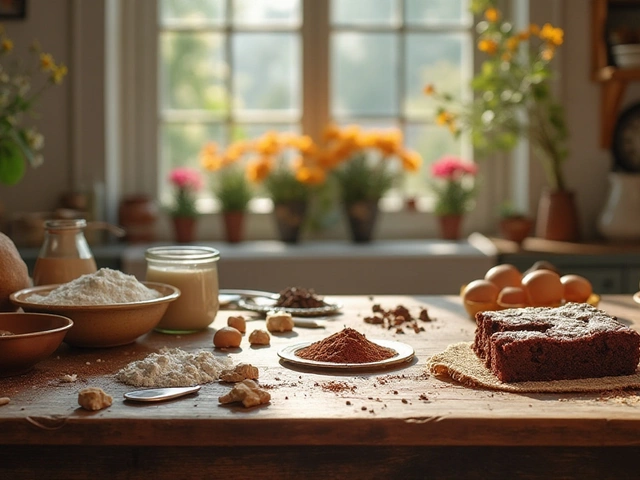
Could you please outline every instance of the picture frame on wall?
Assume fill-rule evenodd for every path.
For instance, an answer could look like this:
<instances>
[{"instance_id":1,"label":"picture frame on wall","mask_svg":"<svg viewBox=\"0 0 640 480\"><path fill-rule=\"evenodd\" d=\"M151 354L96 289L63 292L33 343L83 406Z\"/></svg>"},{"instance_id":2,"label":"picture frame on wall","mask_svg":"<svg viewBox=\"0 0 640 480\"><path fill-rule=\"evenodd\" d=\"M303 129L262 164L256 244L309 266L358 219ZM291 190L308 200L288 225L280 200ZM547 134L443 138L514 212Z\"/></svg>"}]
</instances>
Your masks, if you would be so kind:
<instances>
[{"instance_id":1,"label":"picture frame on wall","mask_svg":"<svg viewBox=\"0 0 640 480\"><path fill-rule=\"evenodd\" d=\"M0 20L13 20L24 19L26 16L26 6L27 0L0 0Z\"/></svg>"}]
</instances>

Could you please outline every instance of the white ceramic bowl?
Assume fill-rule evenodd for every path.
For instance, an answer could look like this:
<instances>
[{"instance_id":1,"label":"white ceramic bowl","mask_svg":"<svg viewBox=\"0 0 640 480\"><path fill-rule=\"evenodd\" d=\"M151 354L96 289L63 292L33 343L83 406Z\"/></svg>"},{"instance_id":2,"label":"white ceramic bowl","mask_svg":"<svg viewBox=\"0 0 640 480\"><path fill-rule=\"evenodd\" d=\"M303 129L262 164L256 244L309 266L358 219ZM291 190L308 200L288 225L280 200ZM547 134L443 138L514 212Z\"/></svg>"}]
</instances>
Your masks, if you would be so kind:
<instances>
[{"instance_id":1,"label":"white ceramic bowl","mask_svg":"<svg viewBox=\"0 0 640 480\"><path fill-rule=\"evenodd\" d=\"M56 314L68 317L73 320L73 325L64 337L64 342L74 346L83 347L110 347L128 344L133 342L139 337L149 332L158 324L168 307L169 303L177 299L180 294L179 289L170 285L152 282L141 282L146 286L161 293L161 297L155 299L131 303L125 303L105 305L80 306L74 305L51 305L29 302L28 297L34 294L45 295L59 285L46 285L24 289L14 293L9 297L12 302L26 312L32 312Z\"/></svg>"}]
</instances>

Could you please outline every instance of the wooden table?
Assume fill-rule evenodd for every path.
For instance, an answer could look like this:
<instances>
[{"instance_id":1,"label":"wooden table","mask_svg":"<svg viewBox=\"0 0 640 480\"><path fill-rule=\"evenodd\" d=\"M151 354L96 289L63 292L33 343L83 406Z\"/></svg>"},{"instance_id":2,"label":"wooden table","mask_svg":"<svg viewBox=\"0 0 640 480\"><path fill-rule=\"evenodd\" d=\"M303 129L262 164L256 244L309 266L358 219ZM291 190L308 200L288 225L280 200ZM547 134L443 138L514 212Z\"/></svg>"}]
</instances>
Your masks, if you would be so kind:
<instances>
[{"instance_id":1,"label":"wooden table","mask_svg":"<svg viewBox=\"0 0 640 480\"><path fill-rule=\"evenodd\" d=\"M637 478L640 470L640 397L634 392L587 394L538 394L520 395L468 388L427 374L424 364L430 355L442 351L448 344L473 338L475 324L466 315L457 297L354 296L336 298L345 306L341 315L325 321L325 329L296 328L291 334L273 335L270 348L253 349L244 338L241 350L227 352L235 362L248 362L260 368L260 381L273 395L269 405L249 409L219 405L218 398L231 387L218 383L204 385L199 394L162 403L146 404L123 402L123 394L132 388L114 381L114 373L123 366L167 345L187 350L212 349L213 328L194 335L174 336L152 333L127 346L105 349L71 349L63 345L57 353L23 376L0 379L0 396L10 396L11 403L0 408L0 478L111 478L489 478ZM400 340L414 347L416 355L412 363L391 370L359 372L309 370L280 363L277 350L294 342L319 340L345 327L349 325L371 338ZM422 324L426 330L418 333L408 329L402 334L363 322L375 302L388 309L403 304L416 314L424 306L435 320ZM600 307L640 330L640 310L630 296L605 296ZM91 413L78 407L77 392L87 386L98 386L114 397L113 406ZM220 312L212 327L224 326L231 311ZM76 383L60 382L63 374L78 374ZM263 326L262 318L248 322L248 331Z\"/></svg>"}]
</instances>

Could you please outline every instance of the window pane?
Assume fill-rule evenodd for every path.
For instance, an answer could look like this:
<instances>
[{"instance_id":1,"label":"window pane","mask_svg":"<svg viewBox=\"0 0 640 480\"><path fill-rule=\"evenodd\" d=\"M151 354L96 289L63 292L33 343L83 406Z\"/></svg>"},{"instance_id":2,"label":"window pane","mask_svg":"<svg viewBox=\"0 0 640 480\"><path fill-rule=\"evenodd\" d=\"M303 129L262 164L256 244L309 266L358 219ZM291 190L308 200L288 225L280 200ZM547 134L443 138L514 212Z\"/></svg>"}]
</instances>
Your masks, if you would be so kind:
<instances>
[{"instance_id":1,"label":"window pane","mask_svg":"<svg viewBox=\"0 0 640 480\"><path fill-rule=\"evenodd\" d=\"M300 0L234 0L233 5L233 20L236 25L299 25L301 17Z\"/></svg>"},{"instance_id":2,"label":"window pane","mask_svg":"<svg viewBox=\"0 0 640 480\"><path fill-rule=\"evenodd\" d=\"M221 34L189 33L179 33L165 32L160 36L161 108L166 109L193 109L219 112L227 110L228 96L224 83L227 67L224 61L224 38Z\"/></svg>"},{"instance_id":3,"label":"window pane","mask_svg":"<svg viewBox=\"0 0 640 480\"><path fill-rule=\"evenodd\" d=\"M469 78L467 72L469 68L465 53L469 50L469 39L467 35L461 34L427 33L423 34L408 34L406 40L406 78L404 106L405 114L410 117L432 118L435 114L435 101L423 93L425 85L433 84L442 92L448 92L460 99L462 93L462 89L467 87Z\"/></svg>"},{"instance_id":4,"label":"window pane","mask_svg":"<svg viewBox=\"0 0 640 480\"><path fill-rule=\"evenodd\" d=\"M190 26L212 24L220 24L224 21L226 0L160 0L159 10L161 25L184 26Z\"/></svg>"},{"instance_id":5,"label":"window pane","mask_svg":"<svg viewBox=\"0 0 640 480\"><path fill-rule=\"evenodd\" d=\"M160 154L161 158L160 179L165 179L169 171L173 168L179 166L189 166L200 169L199 156L201 150L206 143L212 141L222 144L224 141L225 127L220 124L164 124L160 130ZM166 182L161 182L161 186L166 187Z\"/></svg>"},{"instance_id":6,"label":"window pane","mask_svg":"<svg viewBox=\"0 0 640 480\"><path fill-rule=\"evenodd\" d=\"M396 0L335 0L331 2L331 22L336 25L391 25L395 23Z\"/></svg>"},{"instance_id":7,"label":"window pane","mask_svg":"<svg viewBox=\"0 0 640 480\"><path fill-rule=\"evenodd\" d=\"M300 43L297 35L288 33L260 34L248 33L250 34L238 34L233 37L233 67L235 68L233 76L234 108L238 114L250 114L257 111L271 111L290 112L299 115L301 102L300 97L301 76L300 55Z\"/></svg>"},{"instance_id":8,"label":"window pane","mask_svg":"<svg viewBox=\"0 0 640 480\"><path fill-rule=\"evenodd\" d=\"M421 171L415 174L407 175L405 181L406 191L409 195L422 194L429 191L427 184L427 179L431 177L431 164L444 155L461 155L462 149L460 140L455 138L447 129L440 126L430 125L408 125L405 129L405 142L406 146L419 152L423 159Z\"/></svg>"},{"instance_id":9,"label":"window pane","mask_svg":"<svg viewBox=\"0 0 640 480\"><path fill-rule=\"evenodd\" d=\"M468 0L406 0L405 7L405 20L408 24L415 25L436 25L444 23L449 24L470 25L472 21L471 15L468 10Z\"/></svg>"},{"instance_id":10,"label":"window pane","mask_svg":"<svg viewBox=\"0 0 640 480\"><path fill-rule=\"evenodd\" d=\"M242 140L255 139L267 132L272 131L282 132L300 133L300 127L296 124L289 124L273 123L271 124L235 124L232 128L232 141Z\"/></svg>"},{"instance_id":11,"label":"window pane","mask_svg":"<svg viewBox=\"0 0 640 480\"><path fill-rule=\"evenodd\" d=\"M338 33L333 35L331 47L331 107L333 116L378 115L398 115L397 95L398 85L397 52L398 40L396 35L387 34Z\"/></svg>"}]
</instances>

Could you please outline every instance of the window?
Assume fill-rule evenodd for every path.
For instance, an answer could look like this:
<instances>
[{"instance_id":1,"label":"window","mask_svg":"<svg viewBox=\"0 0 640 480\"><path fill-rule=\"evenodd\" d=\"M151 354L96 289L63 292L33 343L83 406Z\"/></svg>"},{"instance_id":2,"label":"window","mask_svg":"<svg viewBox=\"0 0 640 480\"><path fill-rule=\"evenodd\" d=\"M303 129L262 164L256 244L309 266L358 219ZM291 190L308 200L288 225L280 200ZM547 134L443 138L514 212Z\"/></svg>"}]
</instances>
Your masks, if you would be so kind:
<instances>
[{"instance_id":1,"label":"window","mask_svg":"<svg viewBox=\"0 0 640 480\"><path fill-rule=\"evenodd\" d=\"M231 140L255 136L271 129L305 132L318 139L324 126L331 121L342 124L353 123L372 128L401 127L407 145L419 151L425 160L423 170L428 171L429 163L446 153L470 154L462 140L455 140L447 130L433 124L433 106L423 92L424 85L432 81L446 86L457 96L468 83L472 68L472 19L468 13L467 0L353 0L343 1L300 0L158 0L158 110L159 178L164 179L169 169L178 165L198 165L198 152L210 139L226 145ZM408 176L400 191L413 196L427 193L426 174ZM166 182L159 181L159 190L166 189Z\"/></svg>"}]
</instances>

